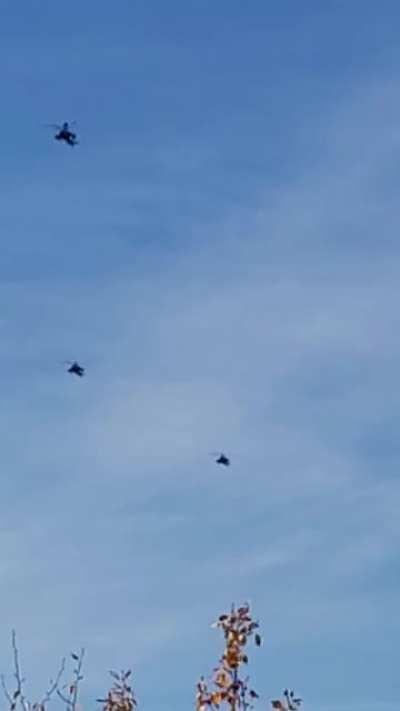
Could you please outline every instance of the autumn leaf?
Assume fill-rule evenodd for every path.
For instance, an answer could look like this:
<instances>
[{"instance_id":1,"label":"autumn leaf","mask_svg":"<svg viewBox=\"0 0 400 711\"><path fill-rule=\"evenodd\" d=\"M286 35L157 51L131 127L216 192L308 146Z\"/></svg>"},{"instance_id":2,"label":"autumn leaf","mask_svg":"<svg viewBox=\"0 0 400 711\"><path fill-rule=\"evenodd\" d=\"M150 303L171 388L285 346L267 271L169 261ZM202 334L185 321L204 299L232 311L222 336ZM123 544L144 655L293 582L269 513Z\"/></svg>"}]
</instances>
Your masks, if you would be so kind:
<instances>
[{"instance_id":1,"label":"autumn leaf","mask_svg":"<svg viewBox=\"0 0 400 711\"><path fill-rule=\"evenodd\" d=\"M223 671L216 675L215 680L216 685L217 685L223 688L227 688L230 684L230 679L227 673Z\"/></svg>"},{"instance_id":2,"label":"autumn leaf","mask_svg":"<svg viewBox=\"0 0 400 711\"><path fill-rule=\"evenodd\" d=\"M219 692L215 692L211 694L210 699L211 704L217 707L219 707L223 699L222 694Z\"/></svg>"}]
</instances>

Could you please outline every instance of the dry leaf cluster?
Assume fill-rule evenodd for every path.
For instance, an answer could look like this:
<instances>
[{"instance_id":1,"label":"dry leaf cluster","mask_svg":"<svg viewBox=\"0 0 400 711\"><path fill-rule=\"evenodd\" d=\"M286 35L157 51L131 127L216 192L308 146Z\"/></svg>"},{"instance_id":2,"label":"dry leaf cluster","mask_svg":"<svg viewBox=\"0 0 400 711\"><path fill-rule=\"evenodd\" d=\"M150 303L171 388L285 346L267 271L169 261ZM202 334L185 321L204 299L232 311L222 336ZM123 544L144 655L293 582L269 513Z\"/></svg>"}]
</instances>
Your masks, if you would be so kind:
<instances>
[{"instance_id":1,"label":"dry leaf cluster","mask_svg":"<svg viewBox=\"0 0 400 711\"><path fill-rule=\"evenodd\" d=\"M103 711L136 711L137 707L137 704L132 687L129 681L131 674L131 670L125 671L127 672L122 671L119 673L111 671L110 674L114 680L114 682L106 698L97 700L103 704Z\"/></svg>"},{"instance_id":2,"label":"dry leaf cluster","mask_svg":"<svg viewBox=\"0 0 400 711\"><path fill-rule=\"evenodd\" d=\"M298 711L303 700L297 697L296 698L293 691L285 689L283 693L284 699L282 700L274 700L271 702L272 708L278 711Z\"/></svg>"},{"instance_id":3,"label":"dry leaf cluster","mask_svg":"<svg viewBox=\"0 0 400 711\"><path fill-rule=\"evenodd\" d=\"M221 629L224 635L225 649L218 665L215 669L210 688L202 676L197 686L196 707L197 711L209 711L210 708L217 709L224 703L231 711L243 711L252 706L253 701L258 698L257 692L250 688L248 684L249 679L240 677L239 672L241 665L248 663L247 644L250 638L254 639L256 646L261 646L262 641L260 635L257 631L260 624L252 619L249 605L246 604L236 609L233 605L229 614L221 614L213 626Z\"/></svg>"}]
</instances>

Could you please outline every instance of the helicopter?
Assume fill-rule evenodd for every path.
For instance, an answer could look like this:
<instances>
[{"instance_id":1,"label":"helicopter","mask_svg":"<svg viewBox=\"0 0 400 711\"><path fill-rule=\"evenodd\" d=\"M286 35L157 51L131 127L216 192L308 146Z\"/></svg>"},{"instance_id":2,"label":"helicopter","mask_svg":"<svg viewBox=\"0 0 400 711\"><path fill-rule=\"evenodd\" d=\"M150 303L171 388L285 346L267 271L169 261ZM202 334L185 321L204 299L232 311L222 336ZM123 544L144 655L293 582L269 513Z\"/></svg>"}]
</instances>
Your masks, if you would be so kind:
<instances>
[{"instance_id":1,"label":"helicopter","mask_svg":"<svg viewBox=\"0 0 400 711\"><path fill-rule=\"evenodd\" d=\"M220 464L226 466L230 466L230 460L224 453L220 452L221 453L212 452L211 455L213 456L217 456L217 459L214 461L218 464Z\"/></svg>"},{"instance_id":2,"label":"helicopter","mask_svg":"<svg viewBox=\"0 0 400 711\"><path fill-rule=\"evenodd\" d=\"M60 141L64 141L72 147L78 144L76 133L75 133L70 130L70 126L76 122L74 121L70 123L66 122L60 125L58 124L48 124L45 126L58 129L58 132L54 136L55 140Z\"/></svg>"},{"instance_id":3,"label":"helicopter","mask_svg":"<svg viewBox=\"0 0 400 711\"><path fill-rule=\"evenodd\" d=\"M85 372L85 368L80 365L77 361L69 362L71 361L66 361L65 363L70 366L67 370L68 373L74 374L81 378L82 377L83 377Z\"/></svg>"}]
</instances>

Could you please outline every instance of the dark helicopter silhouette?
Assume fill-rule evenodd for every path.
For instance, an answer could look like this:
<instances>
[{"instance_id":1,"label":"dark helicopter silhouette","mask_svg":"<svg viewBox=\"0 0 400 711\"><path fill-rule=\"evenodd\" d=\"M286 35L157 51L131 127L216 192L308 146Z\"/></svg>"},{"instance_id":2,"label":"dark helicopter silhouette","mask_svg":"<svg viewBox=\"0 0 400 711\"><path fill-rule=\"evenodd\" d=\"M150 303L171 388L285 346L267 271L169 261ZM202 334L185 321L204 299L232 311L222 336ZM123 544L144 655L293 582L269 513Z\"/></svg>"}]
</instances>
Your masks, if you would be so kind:
<instances>
[{"instance_id":1,"label":"dark helicopter silhouette","mask_svg":"<svg viewBox=\"0 0 400 711\"><path fill-rule=\"evenodd\" d=\"M70 125L68 122L64 122L62 125L56 124L47 124L48 127L55 128L59 130L54 136L55 140L59 141L63 141L72 147L78 144L76 133L72 132L70 129Z\"/></svg>"},{"instance_id":2,"label":"dark helicopter silhouette","mask_svg":"<svg viewBox=\"0 0 400 711\"><path fill-rule=\"evenodd\" d=\"M77 361L72 362L68 361L65 362L70 366L67 370L68 373L74 374L81 378L84 374L85 372L85 368L79 365Z\"/></svg>"},{"instance_id":3,"label":"dark helicopter silhouette","mask_svg":"<svg viewBox=\"0 0 400 711\"><path fill-rule=\"evenodd\" d=\"M223 453L217 453L213 452L211 456L217 456L217 459L214 461L218 464L220 464L226 466L230 466L230 459Z\"/></svg>"}]
</instances>

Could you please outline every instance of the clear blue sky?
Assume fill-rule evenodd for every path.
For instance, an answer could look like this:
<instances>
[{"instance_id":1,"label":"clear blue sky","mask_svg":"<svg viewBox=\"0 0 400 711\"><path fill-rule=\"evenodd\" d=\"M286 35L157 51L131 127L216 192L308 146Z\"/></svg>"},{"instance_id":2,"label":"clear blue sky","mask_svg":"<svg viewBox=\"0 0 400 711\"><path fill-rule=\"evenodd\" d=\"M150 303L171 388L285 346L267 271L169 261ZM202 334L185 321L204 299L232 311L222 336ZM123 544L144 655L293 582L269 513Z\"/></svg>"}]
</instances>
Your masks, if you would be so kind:
<instances>
[{"instance_id":1,"label":"clear blue sky","mask_svg":"<svg viewBox=\"0 0 400 711\"><path fill-rule=\"evenodd\" d=\"M260 0L173 0L169 2L0 2L1 190L0 322L2 495L0 502L1 669L10 674L9 631L16 626L33 696L40 692L63 653L84 644L87 648L84 708L106 690L108 668L133 665L142 709L190 709L197 677L210 672L221 651L220 639L209 623L233 601L250 599L265 633L265 646L252 654L251 679L262 696L261 709L288 684L306 699L305 711L398 711L399 561L399 334L398 321L400 202L399 4L395 2ZM44 124L76 119L80 144L75 150L57 143ZM88 367L82 382L65 374L63 361L74 357ZM218 469L207 453L221 448L233 457L230 470Z\"/></svg>"}]
</instances>

